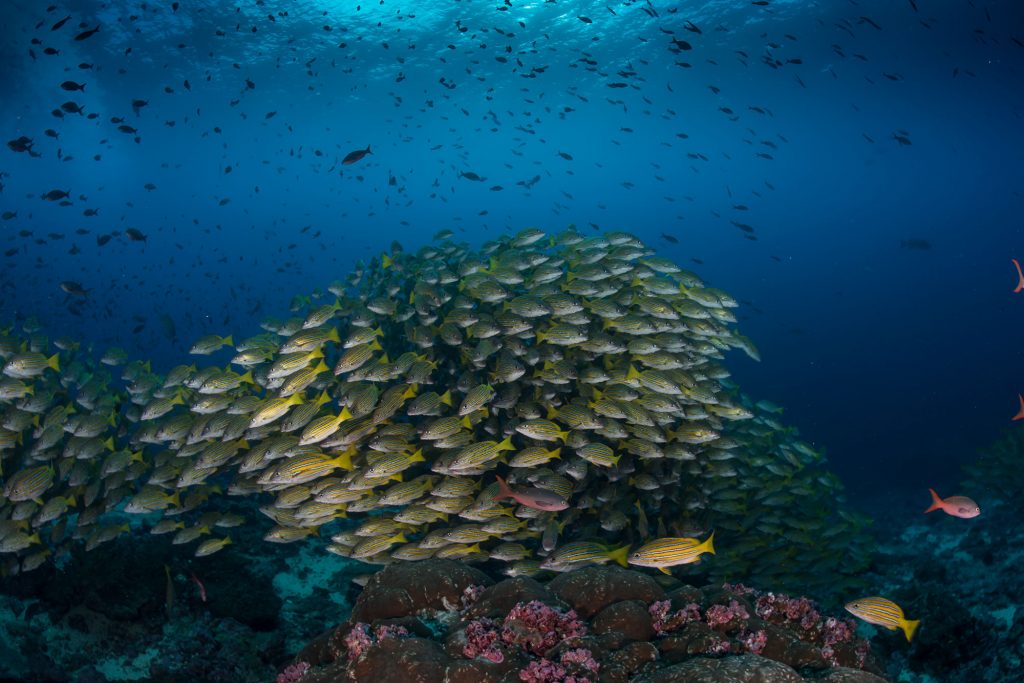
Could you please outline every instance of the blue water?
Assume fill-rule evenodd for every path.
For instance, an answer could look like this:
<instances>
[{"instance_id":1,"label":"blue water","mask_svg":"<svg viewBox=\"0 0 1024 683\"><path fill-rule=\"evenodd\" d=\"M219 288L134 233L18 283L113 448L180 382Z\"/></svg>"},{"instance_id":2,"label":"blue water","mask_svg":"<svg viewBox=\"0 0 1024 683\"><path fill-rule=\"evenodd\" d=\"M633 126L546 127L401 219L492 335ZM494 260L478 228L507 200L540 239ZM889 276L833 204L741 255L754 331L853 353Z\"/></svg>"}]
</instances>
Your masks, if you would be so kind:
<instances>
[{"instance_id":1,"label":"blue water","mask_svg":"<svg viewBox=\"0 0 1024 683\"><path fill-rule=\"evenodd\" d=\"M1010 425L1021 383L1022 353L1011 257L1023 255L1024 11L1017 2L903 1L604 3L600 2L181 2L68 2L47 10L44 2L8 0L0 10L0 124L5 142L27 135L39 156L0 149L0 209L18 214L0 224L0 321L36 317L52 335L69 335L101 349L116 345L164 370L187 359L187 347L203 333L254 335L265 317L285 318L292 298L321 289L398 241L411 251L445 227L472 244L529 226L630 231L742 301L740 329L760 347L763 363L732 354L727 363L746 392L786 406L785 420L821 447L855 495L926 496L927 485L949 490L959 479L959 468ZM91 291L86 301L69 303L58 283L70 279ZM147 235L145 243L120 236L99 247L96 237L132 227ZM51 189L71 190L69 207L39 199ZM373 153L349 167L339 164L346 154L369 145ZM86 115L49 113L67 101L81 105ZM61 90L65 80L86 84L84 93ZM900 247L906 240L926 240L929 250ZM98 25L101 31L79 42L72 37ZM673 38L693 46L672 52Z\"/></svg>"}]
</instances>

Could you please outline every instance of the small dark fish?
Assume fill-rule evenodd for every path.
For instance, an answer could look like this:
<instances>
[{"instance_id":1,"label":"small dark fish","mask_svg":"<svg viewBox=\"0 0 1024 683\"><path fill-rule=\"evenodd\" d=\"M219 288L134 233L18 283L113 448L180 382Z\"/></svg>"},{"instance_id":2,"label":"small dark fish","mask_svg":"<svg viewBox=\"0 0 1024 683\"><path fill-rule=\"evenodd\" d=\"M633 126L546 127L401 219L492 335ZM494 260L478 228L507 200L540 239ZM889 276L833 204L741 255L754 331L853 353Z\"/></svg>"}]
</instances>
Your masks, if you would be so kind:
<instances>
[{"instance_id":1,"label":"small dark fish","mask_svg":"<svg viewBox=\"0 0 1024 683\"><path fill-rule=\"evenodd\" d=\"M486 180L486 178L482 177L475 173L471 171L467 172L459 172L458 177L462 178L466 178L468 180L478 182L482 182Z\"/></svg>"},{"instance_id":2,"label":"small dark fish","mask_svg":"<svg viewBox=\"0 0 1024 683\"><path fill-rule=\"evenodd\" d=\"M147 236L139 230L135 228L127 228L125 231L125 235L127 235L131 241L147 241Z\"/></svg>"},{"instance_id":3,"label":"small dark fish","mask_svg":"<svg viewBox=\"0 0 1024 683\"><path fill-rule=\"evenodd\" d=\"M111 234L104 234L98 236L96 240L98 246L104 246L109 242L111 238Z\"/></svg>"},{"instance_id":4,"label":"small dark fish","mask_svg":"<svg viewBox=\"0 0 1024 683\"><path fill-rule=\"evenodd\" d=\"M70 190L66 191L55 189L47 192L41 195L42 199L49 201L57 201L66 198L70 196Z\"/></svg>"},{"instance_id":5,"label":"small dark fish","mask_svg":"<svg viewBox=\"0 0 1024 683\"><path fill-rule=\"evenodd\" d=\"M139 99L132 100L132 108L134 112L137 116L140 115L140 110L144 107L148 105L148 101L143 100Z\"/></svg>"},{"instance_id":6,"label":"small dark fish","mask_svg":"<svg viewBox=\"0 0 1024 683\"><path fill-rule=\"evenodd\" d=\"M22 136L18 138L7 142L7 146L13 151L18 152L26 152L33 154L32 149L33 143L32 139L25 136ZM38 157L38 152L34 154Z\"/></svg>"},{"instance_id":7,"label":"small dark fish","mask_svg":"<svg viewBox=\"0 0 1024 683\"><path fill-rule=\"evenodd\" d=\"M582 22L588 24L589 24L593 23L591 18L584 16L578 16L577 18Z\"/></svg>"},{"instance_id":8,"label":"small dark fish","mask_svg":"<svg viewBox=\"0 0 1024 683\"><path fill-rule=\"evenodd\" d=\"M561 157L566 160L571 161L573 160L573 156L567 153L559 151L558 154Z\"/></svg>"},{"instance_id":9,"label":"small dark fish","mask_svg":"<svg viewBox=\"0 0 1024 683\"><path fill-rule=\"evenodd\" d=\"M51 26L51 31L55 31L60 29L71 17L69 14L68 16L60 20Z\"/></svg>"},{"instance_id":10,"label":"small dark fish","mask_svg":"<svg viewBox=\"0 0 1024 683\"><path fill-rule=\"evenodd\" d=\"M347 154L342 161L342 165L351 165L361 160L367 155L371 154L371 149L369 144L365 150L356 150Z\"/></svg>"},{"instance_id":11,"label":"small dark fish","mask_svg":"<svg viewBox=\"0 0 1024 683\"><path fill-rule=\"evenodd\" d=\"M678 244L679 240L675 237L671 235L665 233L661 233L660 236L663 240L672 244Z\"/></svg>"},{"instance_id":12,"label":"small dark fish","mask_svg":"<svg viewBox=\"0 0 1024 683\"><path fill-rule=\"evenodd\" d=\"M2 215L2 220L11 220L17 216L17 211L5 211Z\"/></svg>"},{"instance_id":13,"label":"small dark fish","mask_svg":"<svg viewBox=\"0 0 1024 683\"><path fill-rule=\"evenodd\" d=\"M77 83L69 80L63 82L60 87L66 91L80 91L84 92L86 83Z\"/></svg>"},{"instance_id":14,"label":"small dark fish","mask_svg":"<svg viewBox=\"0 0 1024 683\"><path fill-rule=\"evenodd\" d=\"M84 31L76 35L74 38L75 41L80 41L88 39L100 30L100 28L98 25L96 28Z\"/></svg>"},{"instance_id":15,"label":"small dark fish","mask_svg":"<svg viewBox=\"0 0 1024 683\"><path fill-rule=\"evenodd\" d=\"M865 16L860 16L860 23L866 23L878 30L882 30L882 27L870 18Z\"/></svg>"},{"instance_id":16,"label":"small dark fish","mask_svg":"<svg viewBox=\"0 0 1024 683\"><path fill-rule=\"evenodd\" d=\"M61 54L60 53L58 49L52 47L48 47L43 50L44 54L52 56Z\"/></svg>"},{"instance_id":17,"label":"small dark fish","mask_svg":"<svg viewBox=\"0 0 1024 683\"><path fill-rule=\"evenodd\" d=\"M51 137L55 139L59 139L59 135L56 130L51 129L47 129L43 132L46 136Z\"/></svg>"},{"instance_id":18,"label":"small dark fish","mask_svg":"<svg viewBox=\"0 0 1024 683\"><path fill-rule=\"evenodd\" d=\"M88 296L88 290L84 289L82 285L75 281L62 281L59 286L62 290L69 295L84 298Z\"/></svg>"},{"instance_id":19,"label":"small dark fish","mask_svg":"<svg viewBox=\"0 0 1024 683\"><path fill-rule=\"evenodd\" d=\"M912 250L932 250L932 244L927 240L915 238L910 238L912 239L900 240L900 247L902 248Z\"/></svg>"},{"instance_id":20,"label":"small dark fish","mask_svg":"<svg viewBox=\"0 0 1024 683\"><path fill-rule=\"evenodd\" d=\"M83 114L84 112L81 106L74 102L69 101L61 104L61 109L65 112L70 113L74 113Z\"/></svg>"}]
</instances>

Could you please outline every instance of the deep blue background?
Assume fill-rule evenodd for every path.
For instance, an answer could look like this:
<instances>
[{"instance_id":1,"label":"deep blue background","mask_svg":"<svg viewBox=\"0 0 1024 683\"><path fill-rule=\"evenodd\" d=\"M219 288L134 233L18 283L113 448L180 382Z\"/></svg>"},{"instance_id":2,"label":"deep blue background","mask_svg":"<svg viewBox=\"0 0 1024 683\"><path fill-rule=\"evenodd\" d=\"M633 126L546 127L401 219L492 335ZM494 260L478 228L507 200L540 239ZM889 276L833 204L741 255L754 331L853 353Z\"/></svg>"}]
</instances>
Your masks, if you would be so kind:
<instances>
[{"instance_id":1,"label":"deep blue background","mask_svg":"<svg viewBox=\"0 0 1024 683\"><path fill-rule=\"evenodd\" d=\"M262 318L287 316L290 300L347 275L356 260L375 256L396 239L412 250L447 226L472 243L526 227L628 230L744 302L740 327L762 350L760 365L734 353L728 363L747 392L786 405L785 419L826 451L857 498L871 506L875 496L927 497L927 485L952 494L959 468L1007 427L1024 382L1020 307L1010 256L1023 256L1024 46L1020 3L917 0L918 12L905 0L803 3L547 3L447 2L426 3L186 2L175 12L169 2L47 3L21 0L0 7L0 126L4 141L29 135L40 159L0 148L0 209L18 214L0 225L0 266L0 320L34 315L51 332L90 341L99 351L116 344L164 369L183 361L190 342L204 333L254 335ZM59 281L79 280L92 293L77 316L68 311ZM99 248L95 236L129 227L145 232L146 244L118 238ZM50 111L69 99L100 115L53 117ZM55 188L72 190L71 207L43 202L38 195ZM344 154L370 144L374 153L355 165L340 167ZM117 129L113 116L138 129L139 143ZM59 89L64 80L87 83L84 94ZM169 339L158 314L172 318L178 337ZM907 239L928 240L929 250L900 248ZM71 37L98 24L101 32L82 42ZM913 145L901 147L892 135L905 130ZM729 221L752 225L755 242ZM672 54L672 37L694 48ZM486 177L483 183L458 177L466 170ZM73 18L55 32L49 27L68 14ZM136 116L132 99L149 101ZM531 190L516 184L540 176Z\"/></svg>"}]
</instances>

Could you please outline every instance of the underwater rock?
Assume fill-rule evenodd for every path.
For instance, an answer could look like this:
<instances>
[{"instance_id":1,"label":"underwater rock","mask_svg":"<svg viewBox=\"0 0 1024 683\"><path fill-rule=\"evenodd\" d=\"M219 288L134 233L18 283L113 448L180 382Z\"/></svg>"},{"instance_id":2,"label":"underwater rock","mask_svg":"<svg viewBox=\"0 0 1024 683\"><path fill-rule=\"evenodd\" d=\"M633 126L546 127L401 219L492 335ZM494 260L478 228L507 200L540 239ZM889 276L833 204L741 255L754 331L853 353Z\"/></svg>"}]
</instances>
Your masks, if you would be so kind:
<instances>
[{"instance_id":1,"label":"underwater rock","mask_svg":"<svg viewBox=\"0 0 1024 683\"><path fill-rule=\"evenodd\" d=\"M801 683L806 680L795 669L822 677L847 658L878 670L877 663L868 655L867 642L855 638L848 622L819 613L812 601L735 586L677 587L672 593L683 600L671 600L650 576L630 570L591 567L563 573L546 585L532 579L508 579L483 588L491 579L456 562L432 559L413 564L394 565L376 575L355 602L361 617L387 614L367 622L354 617L313 642L295 659L315 665L306 683L349 681L447 681L451 683L504 683L576 681L611 683L675 681L719 683ZM377 595L390 600L383 609L370 607ZM756 603L772 623L754 614ZM446 579L442 578L457 567L462 569Z\"/></svg>"},{"instance_id":2,"label":"underwater rock","mask_svg":"<svg viewBox=\"0 0 1024 683\"><path fill-rule=\"evenodd\" d=\"M558 597L563 600L585 618L590 618L612 603L627 600L638 600L648 603L664 599L665 595L664 589L656 583L652 577L638 572L614 567L599 566L586 568L561 574L550 582L548 588Z\"/></svg>"},{"instance_id":3,"label":"underwater rock","mask_svg":"<svg viewBox=\"0 0 1024 683\"><path fill-rule=\"evenodd\" d=\"M885 679L866 671L859 670L840 667L829 670L822 678L814 679L819 683L885 683Z\"/></svg>"},{"instance_id":4,"label":"underwater rock","mask_svg":"<svg viewBox=\"0 0 1024 683\"><path fill-rule=\"evenodd\" d=\"M466 589L475 585L491 585L491 580L484 573L475 568L456 561L432 559L418 563L399 563L387 567L373 576L358 599L353 609L352 620L358 622L373 622L384 619L414 615L424 609L443 610L460 604L460 600Z\"/></svg>"},{"instance_id":5,"label":"underwater rock","mask_svg":"<svg viewBox=\"0 0 1024 683\"><path fill-rule=\"evenodd\" d=\"M556 604L560 601L544 586L536 580L529 577L518 577L502 581L481 591L478 598L465 612L464 619L474 619L486 616L494 617L506 614L519 602L536 600L551 604Z\"/></svg>"},{"instance_id":6,"label":"underwater rock","mask_svg":"<svg viewBox=\"0 0 1024 683\"><path fill-rule=\"evenodd\" d=\"M634 683L804 683L804 679L791 668L783 664L755 655L746 654L741 656L718 659L698 658L650 674L642 675L634 679Z\"/></svg>"},{"instance_id":7,"label":"underwater rock","mask_svg":"<svg viewBox=\"0 0 1024 683\"><path fill-rule=\"evenodd\" d=\"M653 637L655 633L647 604L640 600L627 600L612 604L600 611L595 617L593 621L592 631L596 634L615 632L623 634L627 639L637 641L646 641Z\"/></svg>"},{"instance_id":8,"label":"underwater rock","mask_svg":"<svg viewBox=\"0 0 1024 683\"><path fill-rule=\"evenodd\" d=\"M369 681L376 683L427 683L446 680L446 673L449 663L449 659L440 646L433 641L421 638L412 637L385 639L352 664L348 671L348 680L356 682Z\"/></svg>"}]
</instances>

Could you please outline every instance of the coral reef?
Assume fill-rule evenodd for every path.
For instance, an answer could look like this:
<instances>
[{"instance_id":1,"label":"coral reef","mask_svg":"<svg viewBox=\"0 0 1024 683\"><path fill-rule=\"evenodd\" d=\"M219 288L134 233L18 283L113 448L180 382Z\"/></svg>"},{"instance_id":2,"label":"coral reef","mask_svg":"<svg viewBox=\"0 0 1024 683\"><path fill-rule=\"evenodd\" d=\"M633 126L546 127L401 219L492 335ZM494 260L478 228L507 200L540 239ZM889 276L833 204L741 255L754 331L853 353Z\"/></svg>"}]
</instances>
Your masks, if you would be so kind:
<instances>
[{"instance_id":1,"label":"coral reef","mask_svg":"<svg viewBox=\"0 0 1024 683\"><path fill-rule=\"evenodd\" d=\"M738 680L791 682L816 681L881 683L883 667L864 639L856 637L852 620L826 615L809 599L759 591L740 585L713 585L697 588L676 582L665 588L644 573L613 567L591 567L565 573L546 584L524 577L495 582L455 561L428 559L409 572L409 565L393 565L376 574L357 600L351 619L312 641L294 660L312 666L302 679L306 683L441 681L456 683L601 683L690 680L712 683Z\"/></svg>"}]
</instances>

